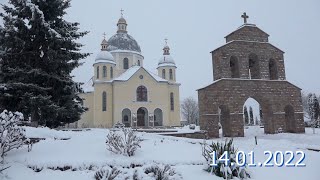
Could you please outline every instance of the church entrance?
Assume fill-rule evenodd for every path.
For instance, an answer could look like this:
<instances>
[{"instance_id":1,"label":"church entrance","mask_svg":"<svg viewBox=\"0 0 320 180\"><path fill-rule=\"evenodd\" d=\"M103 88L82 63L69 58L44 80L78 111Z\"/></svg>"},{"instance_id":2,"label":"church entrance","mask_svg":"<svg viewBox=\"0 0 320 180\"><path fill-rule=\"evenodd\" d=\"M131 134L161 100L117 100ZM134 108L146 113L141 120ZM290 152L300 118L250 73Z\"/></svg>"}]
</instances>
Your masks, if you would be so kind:
<instances>
[{"instance_id":1,"label":"church entrance","mask_svg":"<svg viewBox=\"0 0 320 180\"><path fill-rule=\"evenodd\" d=\"M142 107L138 109L137 114L137 126L146 126L147 122L148 122L147 120L148 116L148 112L146 108Z\"/></svg>"}]
</instances>

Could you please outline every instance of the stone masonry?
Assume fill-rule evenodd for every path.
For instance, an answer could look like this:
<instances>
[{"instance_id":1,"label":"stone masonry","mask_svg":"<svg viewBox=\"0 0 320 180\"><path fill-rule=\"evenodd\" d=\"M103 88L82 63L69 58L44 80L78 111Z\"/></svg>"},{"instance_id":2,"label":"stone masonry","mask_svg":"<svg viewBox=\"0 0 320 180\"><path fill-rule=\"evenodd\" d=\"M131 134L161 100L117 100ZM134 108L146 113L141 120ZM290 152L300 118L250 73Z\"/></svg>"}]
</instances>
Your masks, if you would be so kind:
<instances>
[{"instance_id":1,"label":"stone masonry","mask_svg":"<svg viewBox=\"0 0 320 180\"><path fill-rule=\"evenodd\" d=\"M198 90L200 118L200 128L207 131L209 137L219 137L219 121L222 127L223 136L228 137L238 137L244 136L244 131L243 108L245 101L250 97L255 99L261 105L265 133L272 134L281 131L293 133L305 133L304 127L303 112L301 94L301 89L287 81L286 81L283 51L269 43L268 39L269 35L253 24L245 24L227 36L226 37L226 44L212 51L212 58L214 82L208 86Z\"/></svg>"}]
</instances>

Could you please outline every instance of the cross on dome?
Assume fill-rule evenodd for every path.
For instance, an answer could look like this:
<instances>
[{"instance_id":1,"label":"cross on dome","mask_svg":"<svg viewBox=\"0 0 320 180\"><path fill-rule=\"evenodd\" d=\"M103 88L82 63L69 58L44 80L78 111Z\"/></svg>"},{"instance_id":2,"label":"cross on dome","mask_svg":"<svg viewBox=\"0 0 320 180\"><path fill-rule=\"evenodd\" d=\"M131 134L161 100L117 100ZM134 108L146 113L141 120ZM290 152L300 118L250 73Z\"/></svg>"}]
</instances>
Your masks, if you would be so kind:
<instances>
[{"instance_id":1,"label":"cross on dome","mask_svg":"<svg viewBox=\"0 0 320 180\"><path fill-rule=\"evenodd\" d=\"M120 12L121 10L121 17L123 17L123 12L125 11L121 8Z\"/></svg>"},{"instance_id":2,"label":"cross on dome","mask_svg":"<svg viewBox=\"0 0 320 180\"><path fill-rule=\"evenodd\" d=\"M244 24L247 24L247 20L249 17L246 13L245 11L241 17L244 19Z\"/></svg>"}]
</instances>

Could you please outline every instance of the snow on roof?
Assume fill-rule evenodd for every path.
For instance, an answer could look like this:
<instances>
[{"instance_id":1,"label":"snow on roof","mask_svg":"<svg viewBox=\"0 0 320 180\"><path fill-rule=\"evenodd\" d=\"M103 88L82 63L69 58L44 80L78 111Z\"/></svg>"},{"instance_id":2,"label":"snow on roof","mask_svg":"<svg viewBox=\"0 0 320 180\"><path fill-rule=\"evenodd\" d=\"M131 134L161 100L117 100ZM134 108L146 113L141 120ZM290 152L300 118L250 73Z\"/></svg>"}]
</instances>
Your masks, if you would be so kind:
<instances>
[{"instance_id":1,"label":"snow on roof","mask_svg":"<svg viewBox=\"0 0 320 180\"><path fill-rule=\"evenodd\" d=\"M130 68L125 72L117 78L116 78L112 81L126 81L130 79L140 68L144 69L147 73L157 81L160 82L168 82L167 80L163 79L157 75L151 72L140 66L133 66Z\"/></svg>"},{"instance_id":2,"label":"snow on roof","mask_svg":"<svg viewBox=\"0 0 320 180\"><path fill-rule=\"evenodd\" d=\"M110 52L106 51L100 51L97 55L95 59L96 61L103 60L114 61L114 58Z\"/></svg>"},{"instance_id":3,"label":"snow on roof","mask_svg":"<svg viewBox=\"0 0 320 180\"><path fill-rule=\"evenodd\" d=\"M159 82L168 82L168 81L162 78L148 70L145 69L153 78Z\"/></svg>"},{"instance_id":4,"label":"snow on roof","mask_svg":"<svg viewBox=\"0 0 320 180\"><path fill-rule=\"evenodd\" d=\"M175 64L174 60L171 55L163 55L159 60L159 61L158 65L165 64Z\"/></svg>"},{"instance_id":5,"label":"snow on roof","mask_svg":"<svg viewBox=\"0 0 320 180\"><path fill-rule=\"evenodd\" d=\"M94 91L93 84L93 77L91 77L90 80L82 85L82 88L84 92L93 92Z\"/></svg>"}]
</instances>

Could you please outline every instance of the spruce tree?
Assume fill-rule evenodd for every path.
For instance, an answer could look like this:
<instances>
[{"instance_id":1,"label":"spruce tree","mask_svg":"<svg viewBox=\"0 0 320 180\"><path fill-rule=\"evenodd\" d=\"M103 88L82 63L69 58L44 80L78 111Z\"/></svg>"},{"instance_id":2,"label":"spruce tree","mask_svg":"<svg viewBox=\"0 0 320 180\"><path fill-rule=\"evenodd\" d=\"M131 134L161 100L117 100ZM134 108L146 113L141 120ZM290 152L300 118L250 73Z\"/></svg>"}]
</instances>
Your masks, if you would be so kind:
<instances>
[{"instance_id":1,"label":"spruce tree","mask_svg":"<svg viewBox=\"0 0 320 180\"><path fill-rule=\"evenodd\" d=\"M254 123L253 110L251 106L250 106L249 110L250 124L253 125Z\"/></svg>"},{"instance_id":2,"label":"spruce tree","mask_svg":"<svg viewBox=\"0 0 320 180\"><path fill-rule=\"evenodd\" d=\"M4 21L4 27L1 33L3 38L1 40L4 51L0 58L2 58L1 67L2 75L0 84L6 88L0 88L0 107L4 107L11 111L19 111L23 113L25 117L31 117L32 122L39 123L50 127L54 127L79 120L81 115L86 109L82 105L82 99L77 95L81 91L80 84L72 80L71 71L81 65L80 60L88 56L88 53L80 53L80 50L83 45L75 41L89 32L79 32L79 23L73 22L68 22L63 19L66 14L66 9L70 7L70 0L9 0L9 5L1 5L5 12L0 15Z\"/></svg>"},{"instance_id":3,"label":"spruce tree","mask_svg":"<svg viewBox=\"0 0 320 180\"><path fill-rule=\"evenodd\" d=\"M247 107L248 106L244 106L244 113L245 125L248 125L249 123L249 117Z\"/></svg>"}]
</instances>

